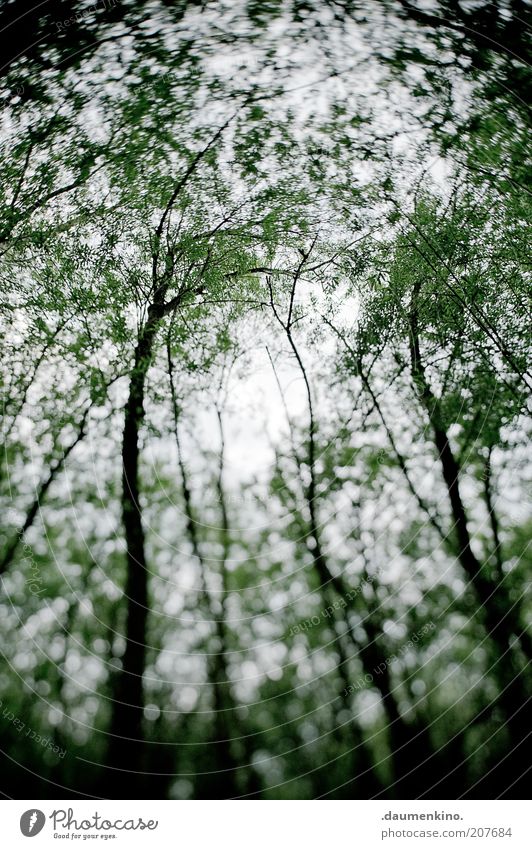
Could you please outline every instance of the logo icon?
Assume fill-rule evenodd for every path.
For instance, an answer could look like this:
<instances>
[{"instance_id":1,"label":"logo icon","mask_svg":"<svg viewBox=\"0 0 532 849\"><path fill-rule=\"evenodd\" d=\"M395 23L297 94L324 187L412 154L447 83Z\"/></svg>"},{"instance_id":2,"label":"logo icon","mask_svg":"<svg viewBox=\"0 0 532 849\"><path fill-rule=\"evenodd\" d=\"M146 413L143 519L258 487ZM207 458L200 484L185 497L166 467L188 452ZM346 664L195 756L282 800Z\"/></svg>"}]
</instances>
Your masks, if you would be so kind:
<instances>
[{"instance_id":1,"label":"logo icon","mask_svg":"<svg viewBox=\"0 0 532 849\"><path fill-rule=\"evenodd\" d=\"M36 835L41 831L45 824L46 818L43 812L37 809L30 809L22 814L20 821L20 828L23 835L27 837L32 837Z\"/></svg>"}]
</instances>

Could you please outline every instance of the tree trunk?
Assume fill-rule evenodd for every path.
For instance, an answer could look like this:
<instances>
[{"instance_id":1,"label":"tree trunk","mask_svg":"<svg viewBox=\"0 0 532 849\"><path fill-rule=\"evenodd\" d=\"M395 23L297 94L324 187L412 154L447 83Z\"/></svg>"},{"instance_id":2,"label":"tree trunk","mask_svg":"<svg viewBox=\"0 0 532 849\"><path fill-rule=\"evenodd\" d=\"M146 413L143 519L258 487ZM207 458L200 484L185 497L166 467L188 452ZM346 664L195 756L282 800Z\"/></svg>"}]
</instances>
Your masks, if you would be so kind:
<instances>
[{"instance_id":1,"label":"tree trunk","mask_svg":"<svg viewBox=\"0 0 532 849\"><path fill-rule=\"evenodd\" d=\"M500 655L504 654L512 645L514 636L520 641L524 628L520 625L518 617L502 582L493 581L487 574L473 552L468 525L468 518L461 494L459 480L460 468L452 450L444 424L440 403L432 391L426 376L421 356L417 319L416 292L414 292L412 309L410 319L410 349L412 376L421 402L429 418L448 494L458 547L458 558L481 604L492 639L496 642Z\"/></svg>"},{"instance_id":2,"label":"tree trunk","mask_svg":"<svg viewBox=\"0 0 532 849\"><path fill-rule=\"evenodd\" d=\"M126 407L122 443L122 518L127 549L126 553L127 573L125 591L126 600L125 651L122 660L122 667L115 680L107 766L126 772L114 773L109 769L111 797L136 798L141 792L145 742L143 734L143 720L144 700L143 675L145 668L148 607L148 576L139 482L139 435L145 416L144 402L146 377L153 355L154 342L162 315L154 307L150 307L147 321L138 338Z\"/></svg>"},{"instance_id":3,"label":"tree trunk","mask_svg":"<svg viewBox=\"0 0 532 849\"><path fill-rule=\"evenodd\" d=\"M521 641L521 649L525 655L526 642L523 638L524 628L520 625L518 611L512 602L502 582L493 581L476 557L472 549L466 510L461 495L459 482L460 468L452 450L444 424L440 404L433 392L427 379L421 356L418 327L417 302L420 287L416 287L413 293L410 317L410 352L412 376L421 402L428 416L439 456L443 476L447 489L458 547L458 558L477 597L489 640L494 648L493 664L494 674L498 680L500 692L494 707L501 706L510 734L510 748L515 748L513 755L509 757L518 776L524 776L532 745L524 713L529 699L523 673L523 665L516 655L514 640Z\"/></svg>"},{"instance_id":4,"label":"tree trunk","mask_svg":"<svg viewBox=\"0 0 532 849\"><path fill-rule=\"evenodd\" d=\"M413 757L421 730L407 724L401 715L392 690L386 665L386 653L382 651L376 636L377 630L381 630L369 613L366 620L374 630L374 638L369 637L370 651L358 641L349 622L347 613L354 606L350 600L346 605L346 632L362 663L365 673L372 675L375 669L385 667L385 676L377 675L377 686L382 698L382 705L389 728L394 795L403 795L407 798L414 795L420 777L415 773L416 763ZM300 370L305 384L309 416L309 428L307 464L309 475L309 482L304 491L309 517L309 528L306 542L313 559L313 564L320 581L320 591L324 599L328 598L329 586L344 601L349 598L348 591L342 578L331 571L321 543L321 533L317 513L316 448L316 426L312 394L307 372L292 334L290 323L284 324L280 321ZM430 753L430 743L428 735L424 735L423 755L427 757ZM414 778L408 781L406 776L413 773ZM291 303L293 303L295 289L293 287ZM407 742L410 746L405 750Z\"/></svg>"}]
</instances>

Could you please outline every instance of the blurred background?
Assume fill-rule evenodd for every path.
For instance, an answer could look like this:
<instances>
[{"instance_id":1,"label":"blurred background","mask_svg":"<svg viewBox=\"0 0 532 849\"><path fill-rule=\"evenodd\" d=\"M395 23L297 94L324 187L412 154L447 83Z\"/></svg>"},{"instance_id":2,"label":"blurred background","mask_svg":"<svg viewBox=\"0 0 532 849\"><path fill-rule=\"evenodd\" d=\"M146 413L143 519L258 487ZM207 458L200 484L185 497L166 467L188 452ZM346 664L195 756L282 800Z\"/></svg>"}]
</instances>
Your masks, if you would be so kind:
<instances>
[{"instance_id":1,"label":"blurred background","mask_svg":"<svg viewBox=\"0 0 532 849\"><path fill-rule=\"evenodd\" d=\"M523 1L395 0L231 2L20 2L0 3L0 311L3 450L0 471L0 738L3 796L9 798L390 798L516 798L527 793L530 765L530 532L528 219L529 215L529 5Z\"/></svg>"}]
</instances>

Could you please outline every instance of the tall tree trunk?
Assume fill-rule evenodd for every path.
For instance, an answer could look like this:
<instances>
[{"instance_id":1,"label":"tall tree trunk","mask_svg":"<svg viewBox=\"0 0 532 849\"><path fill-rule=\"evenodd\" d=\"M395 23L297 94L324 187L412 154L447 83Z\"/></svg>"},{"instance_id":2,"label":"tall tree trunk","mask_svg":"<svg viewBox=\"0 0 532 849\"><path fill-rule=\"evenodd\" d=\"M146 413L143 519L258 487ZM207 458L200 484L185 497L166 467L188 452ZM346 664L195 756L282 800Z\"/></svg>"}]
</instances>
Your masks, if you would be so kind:
<instances>
[{"instance_id":1,"label":"tall tree trunk","mask_svg":"<svg viewBox=\"0 0 532 849\"><path fill-rule=\"evenodd\" d=\"M496 580L499 586L505 578L504 573L503 564L504 560L502 542L500 538L499 521L493 500L492 477L491 457L492 449L490 448L485 462L483 478L484 490L484 496L492 533L493 547L493 558ZM527 629L522 629L520 636L520 642L523 650L528 658L532 658L532 639ZM521 609L521 605L519 603L516 607L517 614L521 614L519 618L522 619Z\"/></svg>"},{"instance_id":2,"label":"tall tree trunk","mask_svg":"<svg viewBox=\"0 0 532 849\"><path fill-rule=\"evenodd\" d=\"M145 416L144 401L146 376L153 357L155 340L163 318L176 310L185 300L203 292L202 284L188 289L186 280L176 295L167 301L166 296L174 280L176 257L173 251L166 246L163 258L162 241L164 230L168 225L177 200L201 161L220 137L232 119L232 115L216 132L202 149L198 151L184 172L178 176L152 237L152 299L148 308L147 321L140 331L135 351L125 415L122 443L122 518L127 549L125 652L122 661L122 668L116 678L116 688L112 711L107 766L123 770L124 785L119 788L121 795L135 796L140 788L144 749L143 726L144 693L143 679L146 657L146 640L148 609L148 578L139 484L139 435Z\"/></svg>"},{"instance_id":3,"label":"tall tree trunk","mask_svg":"<svg viewBox=\"0 0 532 849\"><path fill-rule=\"evenodd\" d=\"M216 409L220 439L220 446L218 472L216 479L216 489L220 510L220 540L222 548L222 555L219 566L221 581L221 588L219 609L215 617L215 624L218 648L211 658L210 674L214 689L214 709L215 713L213 745L215 746L216 760L223 772L218 775L210 776L216 798L229 798L239 795L237 775L237 762L233 749L231 735L237 727L235 705L228 672L228 636L226 602L229 589L227 577L227 564L231 547L231 532L224 483L225 451L225 439L222 415L218 405Z\"/></svg>"},{"instance_id":4,"label":"tall tree trunk","mask_svg":"<svg viewBox=\"0 0 532 849\"><path fill-rule=\"evenodd\" d=\"M458 558L476 595L489 639L493 647L494 673L498 679L500 691L498 701L506 720L514 753L510 758L517 775L524 775L529 766L532 747L525 711L530 698L528 694L523 672L523 664L516 655L514 641L519 641L524 654L528 643L523 638L524 629L519 620L518 607L512 602L502 581L493 580L473 552L467 514L460 490L460 468L452 450L444 424L440 402L434 394L425 373L419 338L417 304L420 285L416 285L413 292L410 315L410 355L412 376L421 402L429 419L447 490L458 548Z\"/></svg>"},{"instance_id":5,"label":"tall tree trunk","mask_svg":"<svg viewBox=\"0 0 532 849\"><path fill-rule=\"evenodd\" d=\"M390 733L391 759L393 778L393 795L412 796L412 785L416 786L415 765L411 759L416 745L411 745L405 758L405 745L419 740L421 729L408 725L401 716L391 685L386 662L388 656L382 650L376 636L379 629L375 621L375 611L371 620L371 613L365 621L370 622L375 635L363 647L355 635L348 619L348 612L354 609L348 590L342 578L331 571L323 549L317 510L316 449L316 424L312 393L307 371L292 333L292 319L297 281L310 252L303 254L303 258L294 276L288 318L283 322L273 301L273 292L270 285L270 302L275 316L284 331L301 373L305 386L309 419L307 464L309 485L303 487L309 518L306 540L320 584L320 592L326 600L331 589L343 600L346 607L346 633L361 661L366 674L372 675L376 668L385 668L385 674L376 676L376 684L381 695L383 708ZM427 756L430 749L428 735L424 735L423 754ZM408 780L408 774L414 774L414 779Z\"/></svg>"},{"instance_id":6,"label":"tall tree trunk","mask_svg":"<svg viewBox=\"0 0 532 849\"><path fill-rule=\"evenodd\" d=\"M305 543L313 558L313 567L319 579L319 591L325 610L335 603L337 594L343 598L347 594L341 579L336 579L330 570L321 545L321 535L317 520L315 498L315 469L314 460L315 448L311 449L312 469L310 484L313 494L309 504L309 492L303 481L302 462L298 454L292 424L283 390L270 352L266 348L278 388L289 427L291 447L298 471L300 484L306 500L310 521L307 525ZM351 716L348 728L350 734L351 754L349 761L349 770L353 777L348 786L352 794L352 798L371 798L382 791L382 783L373 766L371 754L355 717ZM335 715L346 709L351 713L351 706L348 692L351 686L349 675L349 659L344 642L346 637L353 645L358 655L360 647L356 641L347 621L344 621L345 628L341 628L341 617L334 615L332 629L335 635L339 661L337 669L342 689L340 696L340 706ZM299 357L298 363L305 379L309 409L310 432L314 435L314 421L312 395L303 362ZM334 736L341 742L342 734L339 724L334 732Z\"/></svg>"},{"instance_id":7,"label":"tall tree trunk","mask_svg":"<svg viewBox=\"0 0 532 849\"><path fill-rule=\"evenodd\" d=\"M232 750L230 736L233 728L238 726L236 719L236 706L229 681L227 660L228 648L225 602L228 589L227 585L226 564L230 548L230 527L223 481L225 441L221 413L217 410L221 444L216 489L220 506L221 518L220 532L223 550L221 565L222 588L220 605L217 611L209 590L207 580L207 568L197 530L197 523L187 471L183 456L179 431L179 407L174 377L174 368L168 339L167 351L168 367L174 422L174 431L182 488L187 535L191 544L192 552L198 563L200 574L200 596L207 614L215 622L215 631L219 649L208 657L208 673L213 691L213 709L214 713L213 734L209 742L209 754L214 753L214 770L204 781L205 795L211 798L225 798L240 795L236 779L237 763ZM249 766L250 783L256 788L256 776L251 774L254 770Z\"/></svg>"},{"instance_id":8,"label":"tall tree trunk","mask_svg":"<svg viewBox=\"0 0 532 849\"><path fill-rule=\"evenodd\" d=\"M135 798L141 791L145 741L143 731L144 690L143 677L145 668L148 607L148 576L139 482L139 436L145 415L144 401L146 376L153 356L154 343L162 315L162 311L151 305L148 314L148 319L138 338L126 406L122 442L122 518L125 536L127 573L125 589L126 605L125 639L126 645L121 668L115 680L107 766L124 771L109 777L110 787L123 798Z\"/></svg>"},{"instance_id":9,"label":"tall tree trunk","mask_svg":"<svg viewBox=\"0 0 532 849\"><path fill-rule=\"evenodd\" d=\"M502 655L512 646L514 636L520 641L524 630L519 621L518 614L513 605L502 582L493 581L482 566L473 552L467 514L460 490L460 468L452 450L444 424L440 402L433 393L426 375L421 355L417 314L417 299L419 292L415 288L410 316L410 352L412 376L417 390L418 396L429 418L445 484L447 489L458 547L458 558L475 592L483 610L492 637Z\"/></svg>"}]
</instances>

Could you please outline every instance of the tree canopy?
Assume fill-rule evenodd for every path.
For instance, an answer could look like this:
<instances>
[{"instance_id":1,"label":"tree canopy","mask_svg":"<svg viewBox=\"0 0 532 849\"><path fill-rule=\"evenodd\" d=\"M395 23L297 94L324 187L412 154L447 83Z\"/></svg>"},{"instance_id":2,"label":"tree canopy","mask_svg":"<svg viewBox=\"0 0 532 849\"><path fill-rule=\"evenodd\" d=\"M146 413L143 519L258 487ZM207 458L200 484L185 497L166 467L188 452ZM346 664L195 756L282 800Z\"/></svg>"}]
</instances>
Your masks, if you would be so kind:
<instances>
[{"instance_id":1,"label":"tree canopy","mask_svg":"<svg viewBox=\"0 0 532 849\"><path fill-rule=\"evenodd\" d=\"M6 793L16 798L394 798L511 798L525 791L532 750L527 725L531 654L527 494L530 374L528 231L529 214L528 7L522 0L473 3L444 0L233 2L17 3L1 5L0 309L3 454L0 469L1 743Z\"/></svg>"}]
</instances>

